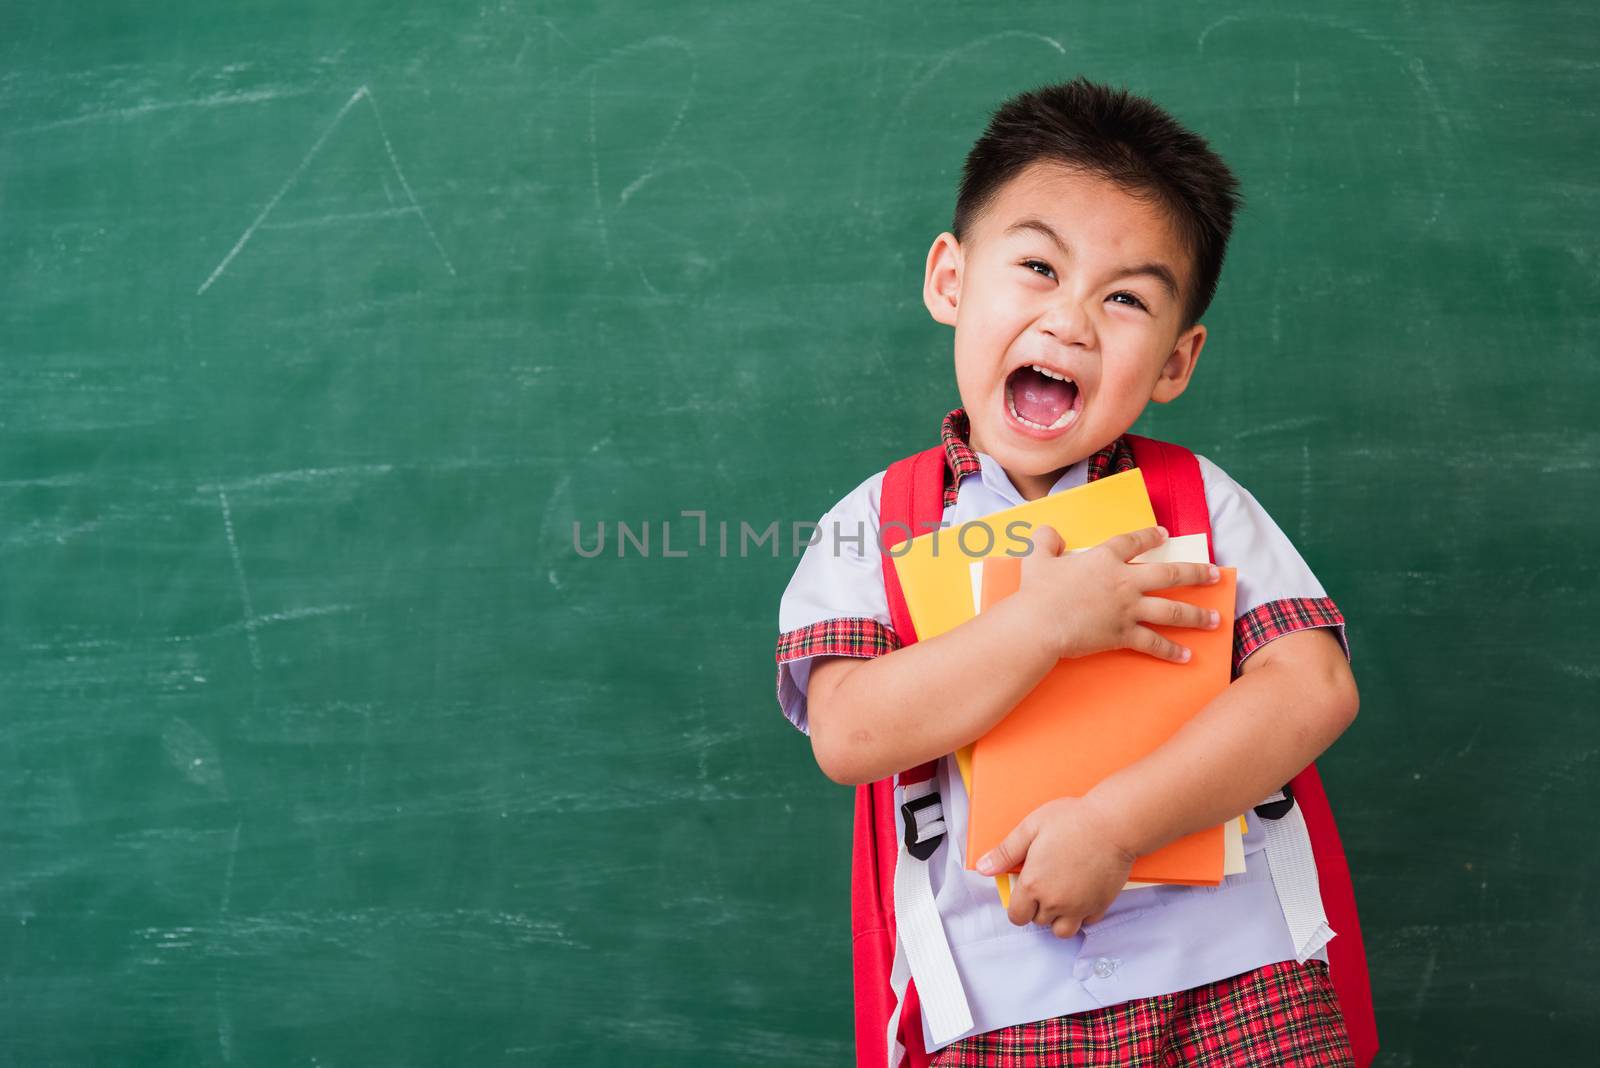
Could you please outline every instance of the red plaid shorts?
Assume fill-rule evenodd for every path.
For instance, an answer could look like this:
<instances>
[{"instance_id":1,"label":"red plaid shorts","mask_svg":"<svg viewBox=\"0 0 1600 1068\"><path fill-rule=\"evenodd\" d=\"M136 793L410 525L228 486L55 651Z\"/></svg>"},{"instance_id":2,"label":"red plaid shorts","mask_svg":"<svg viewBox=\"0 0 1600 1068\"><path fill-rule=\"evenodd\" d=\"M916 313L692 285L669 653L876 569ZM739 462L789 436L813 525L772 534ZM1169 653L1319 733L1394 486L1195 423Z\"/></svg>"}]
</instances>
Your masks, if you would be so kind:
<instances>
[{"instance_id":1,"label":"red plaid shorts","mask_svg":"<svg viewBox=\"0 0 1600 1068\"><path fill-rule=\"evenodd\" d=\"M1101 1009L1002 1028L957 1041L934 1054L929 1068L1165 1068L1180 1065L1219 1066L1353 1066L1352 1052L1325 963L1313 960L1301 965L1285 961L1179 993L1141 999Z\"/></svg>"}]
</instances>

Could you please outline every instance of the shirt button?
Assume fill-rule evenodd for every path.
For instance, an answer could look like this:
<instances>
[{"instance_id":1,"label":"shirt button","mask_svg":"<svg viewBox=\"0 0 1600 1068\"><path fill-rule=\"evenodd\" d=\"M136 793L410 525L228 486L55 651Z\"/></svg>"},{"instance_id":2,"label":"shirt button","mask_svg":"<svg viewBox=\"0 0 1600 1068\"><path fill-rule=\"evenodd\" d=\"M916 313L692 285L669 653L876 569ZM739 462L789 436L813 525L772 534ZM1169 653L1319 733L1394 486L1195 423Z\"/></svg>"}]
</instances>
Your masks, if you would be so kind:
<instances>
[{"instance_id":1,"label":"shirt button","mask_svg":"<svg viewBox=\"0 0 1600 1068\"><path fill-rule=\"evenodd\" d=\"M1098 978L1105 979L1110 977L1116 969L1116 962L1109 958L1101 957L1094 962L1093 969L1094 973Z\"/></svg>"}]
</instances>

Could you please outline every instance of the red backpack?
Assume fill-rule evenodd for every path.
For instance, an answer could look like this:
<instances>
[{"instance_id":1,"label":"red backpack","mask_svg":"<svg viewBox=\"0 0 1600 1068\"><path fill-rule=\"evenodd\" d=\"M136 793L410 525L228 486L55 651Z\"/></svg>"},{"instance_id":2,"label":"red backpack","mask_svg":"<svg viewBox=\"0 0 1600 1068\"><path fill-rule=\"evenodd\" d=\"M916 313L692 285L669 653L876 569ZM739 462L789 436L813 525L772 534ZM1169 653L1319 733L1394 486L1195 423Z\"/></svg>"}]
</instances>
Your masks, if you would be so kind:
<instances>
[{"instance_id":1,"label":"red backpack","mask_svg":"<svg viewBox=\"0 0 1600 1068\"><path fill-rule=\"evenodd\" d=\"M895 871L898 855L894 776L856 788L852 875L852 922L857 1068L883 1068L890 1064L888 1029L898 1003L891 982L896 942L894 899ZM1314 764L1294 777L1288 792L1302 809L1316 862L1323 905L1330 927L1339 934L1327 946L1330 970L1358 1068L1366 1068L1376 1055L1377 1037L1366 959L1346 857ZM1156 519L1174 536L1210 532L1209 514L1198 463L1192 452L1174 444L1127 433L1137 467L1142 471ZM922 532L935 529L942 518L946 458L942 444L897 461L887 469L881 492L879 529ZM909 1068L926 1068L929 1058L924 1045L919 1001L914 980L907 982L899 1007L898 1034ZM888 550L906 538L885 534L883 573L892 625L903 646L918 640ZM901 786L933 779L936 764L931 762L900 774Z\"/></svg>"}]
</instances>

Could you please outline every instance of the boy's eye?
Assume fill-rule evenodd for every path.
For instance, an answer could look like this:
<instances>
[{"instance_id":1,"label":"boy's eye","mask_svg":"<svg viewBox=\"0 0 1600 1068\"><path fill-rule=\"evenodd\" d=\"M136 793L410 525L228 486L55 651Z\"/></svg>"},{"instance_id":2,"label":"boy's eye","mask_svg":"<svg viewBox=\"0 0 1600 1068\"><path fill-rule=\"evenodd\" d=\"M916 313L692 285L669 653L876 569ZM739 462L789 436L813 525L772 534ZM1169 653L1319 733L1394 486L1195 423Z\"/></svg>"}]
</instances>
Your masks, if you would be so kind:
<instances>
[{"instance_id":1,"label":"boy's eye","mask_svg":"<svg viewBox=\"0 0 1600 1068\"><path fill-rule=\"evenodd\" d=\"M1049 278L1054 279L1055 275L1053 269L1047 264L1042 261L1034 259L1027 259L1022 261L1022 265L1037 273Z\"/></svg>"},{"instance_id":2,"label":"boy's eye","mask_svg":"<svg viewBox=\"0 0 1600 1068\"><path fill-rule=\"evenodd\" d=\"M1111 295L1108 299L1126 298L1130 301L1132 306L1148 311L1147 305L1136 295L1130 292L1124 291L1120 291Z\"/></svg>"}]
</instances>

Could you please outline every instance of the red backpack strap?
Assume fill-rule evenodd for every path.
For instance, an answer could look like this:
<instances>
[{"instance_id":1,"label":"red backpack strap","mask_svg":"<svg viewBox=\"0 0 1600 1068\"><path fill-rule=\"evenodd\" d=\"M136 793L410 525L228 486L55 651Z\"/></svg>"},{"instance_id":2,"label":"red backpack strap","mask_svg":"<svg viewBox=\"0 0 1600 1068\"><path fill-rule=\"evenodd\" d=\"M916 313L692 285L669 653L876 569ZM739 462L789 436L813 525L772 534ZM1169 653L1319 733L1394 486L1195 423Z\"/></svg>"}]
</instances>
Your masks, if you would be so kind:
<instances>
[{"instance_id":1,"label":"red backpack strap","mask_svg":"<svg viewBox=\"0 0 1600 1068\"><path fill-rule=\"evenodd\" d=\"M933 447L895 462L886 471L880 495L879 524L883 579L892 624L902 647L915 643L918 637L889 551L912 537L936 530L943 517L943 496L946 459L942 445ZM933 761L900 773L901 784L920 782L932 777L936 769Z\"/></svg>"},{"instance_id":2,"label":"red backpack strap","mask_svg":"<svg viewBox=\"0 0 1600 1068\"><path fill-rule=\"evenodd\" d=\"M860 1068L883 1068L887 1063L888 1025L896 1007L891 981L896 937L893 891L899 844L896 832L894 778L857 786L852 871L852 921L855 1025L857 1062ZM944 456L942 446L935 446L889 465L881 487L879 514L880 546L885 550L882 571L892 626L902 647L918 640L888 549L911 537L935 528L943 516ZM928 1058L923 1041L919 1000L914 983L908 983L900 1017L899 1038L906 1048L907 1068L925 1068ZM919 782L933 777L937 767L931 762L901 774L901 782Z\"/></svg>"},{"instance_id":3,"label":"red backpack strap","mask_svg":"<svg viewBox=\"0 0 1600 1068\"><path fill-rule=\"evenodd\" d=\"M858 1068L883 1068L887 1063L887 1027L896 1006L891 980L896 940L893 901L893 888L897 849L892 780L881 780L856 787L852 857L851 898L852 967L854 995L855 1044Z\"/></svg>"},{"instance_id":4,"label":"red backpack strap","mask_svg":"<svg viewBox=\"0 0 1600 1068\"><path fill-rule=\"evenodd\" d=\"M1169 537L1201 533L1207 534L1208 553L1213 561L1209 512L1197 458L1191 451L1175 444L1133 434L1124 434L1132 448L1136 465L1143 475L1148 495L1158 523L1167 529Z\"/></svg>"},{"instance_id":5,"label":"red backpack strap","mask_svg":"<svg viewBox=\"0 0 1600 1068\"><path fill-rule=\"evenodd\" d=\"M910 538L936 529L943 516L943 500L945 457L942 446L936 446L897 461L886 470L880 495L879 522L881 547L883 551L883 574L891 621L902 646L914 644L918 639L889 551Z\"/></svg>"},{"instance_id":6,"label":"red backpack strap","mask_svg":"<svg viewBox=\"0 0 1600 1068\"><path fill-rule=\"evenodd\" d=\"M1318 872L1320 892L1329 926L1338 934L1326 947L1330 974L1351 1041L1356 1068L1365 1068L1374 1061L1379 1044L1367 961L1352 880L1343 846L1315 763L1294 778L1289 786L1305 820Z\"/></svg>"},{"instance_id":7,"label":"red backpack strap","mask_svg":"<svg viewBox=\"0 0 1600 1068\"><path fill-rule=\"evenodd\" d=\"M1348 863L1319 774L1313 763L1293 779L1289 788L1305 819L1318 872L1319 887L1328 924L1339 935L1327 944L1330 973L1351 1040L1355 1063L1362 1068L1374 1060L1378 1044L1368 968ZM1211 546L1209 512L1197 458L1191 451L1174 444L1127 433L1137 465L1142 472L1157 520L1173 535L1206 532Z\"/></svg>"}]
</instances>

